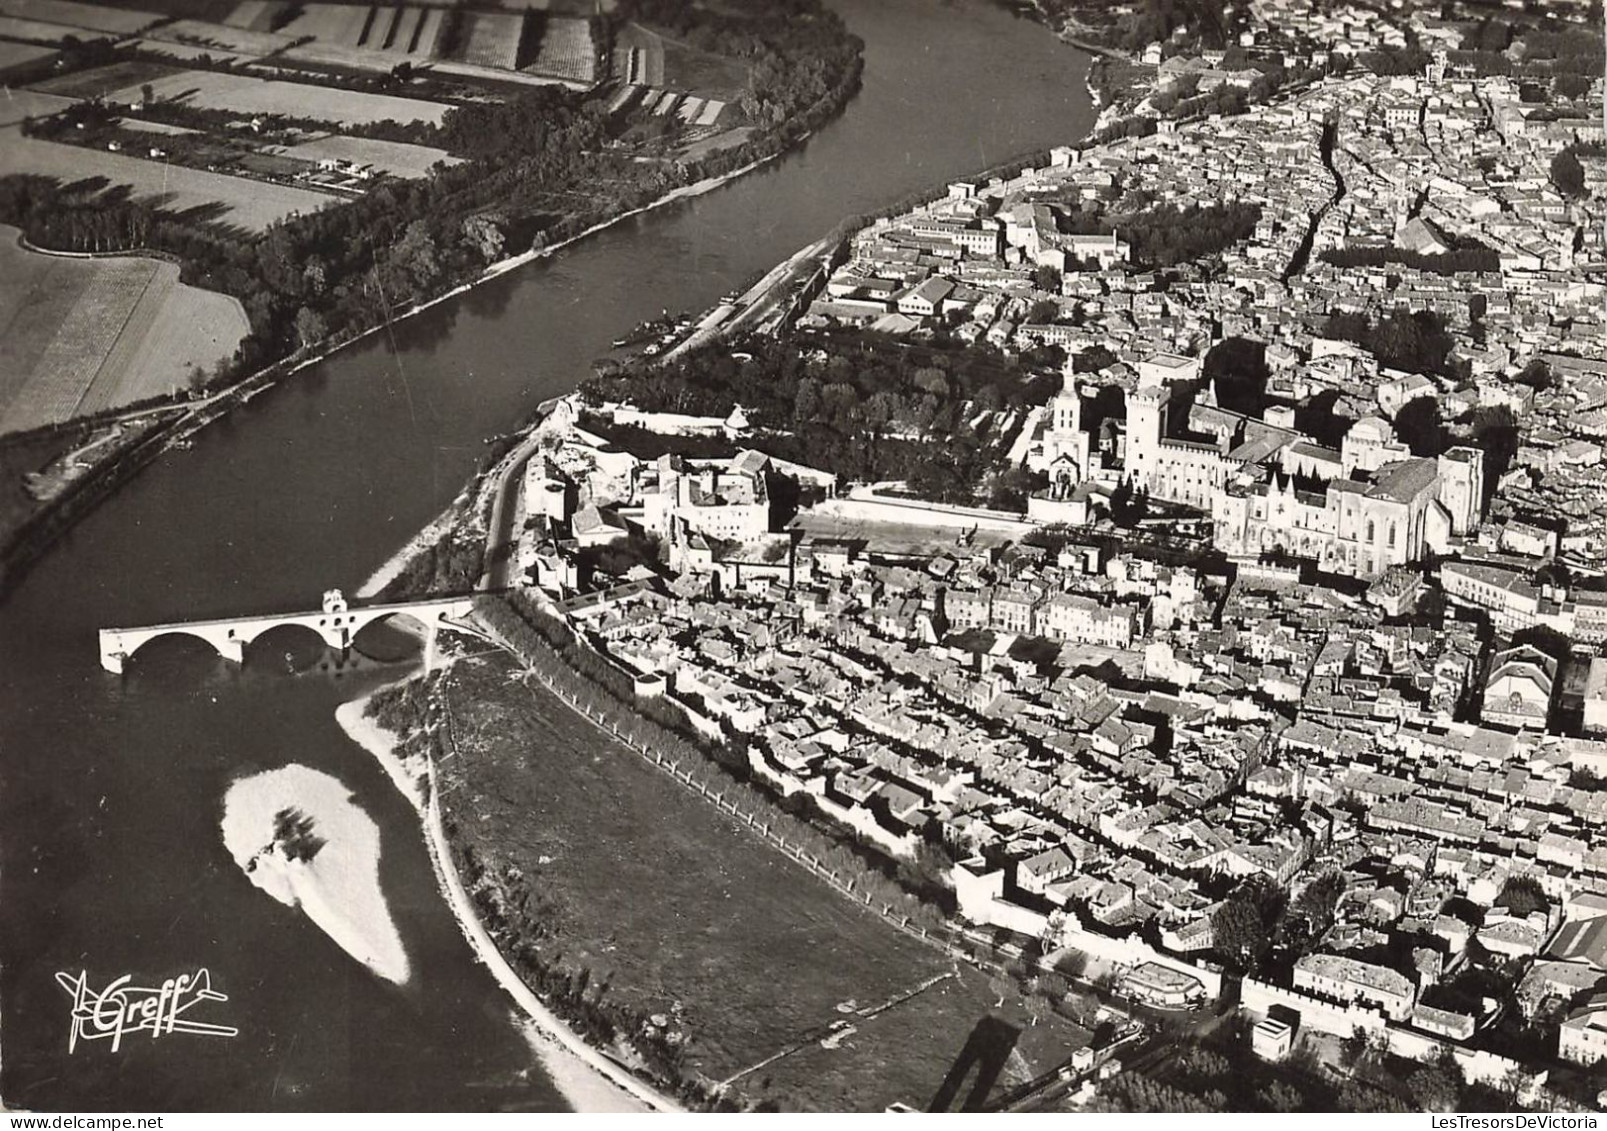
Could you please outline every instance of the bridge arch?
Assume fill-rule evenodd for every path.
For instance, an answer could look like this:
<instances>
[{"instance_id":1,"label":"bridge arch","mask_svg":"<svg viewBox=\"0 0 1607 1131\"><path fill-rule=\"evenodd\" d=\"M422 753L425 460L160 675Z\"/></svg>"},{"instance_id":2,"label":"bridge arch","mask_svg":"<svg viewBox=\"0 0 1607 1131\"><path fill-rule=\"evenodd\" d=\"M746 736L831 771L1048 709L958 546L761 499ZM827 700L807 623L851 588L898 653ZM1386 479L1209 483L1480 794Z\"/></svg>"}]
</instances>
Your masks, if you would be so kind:
<instances>
[{"instance_id":1,"label":"bridge arch","mask_svg":"<svg viewBox=\"0 0 1607 1131\"><path fill-rule=\"evenodd\" d=\"M350 648L359 632L370 625L403 614L423 623L431 640L438 625L452 618L463 617L472 609L472 598L454 598L355 608L349 608L337 589L325 593L322 609L316 612L176 623L136 628L100 630L99 638L101 666L120 675L127 660L152 639L167 635L186 635L208 642L223 658L243 664L245 647L265 633L282 627L293 626L313 631L329 647L342 650Z\"/></svg>"},{"instance_id":2,"label":"bridge arch","mask_svg":"<svg viewBox=\"0 0 1607 1131\"><path fill-rule=\"evenodd\" d=\"M201 628L177 625L146 632L131 632L122 634L118 649L124 659L131 657L140 649L155 640L174 637L185 637L203 642L211 647L224 659L239 663L243 657L243 642L233 641ZM104 664L106 657L106 646L103 640L102 657Z\"/></svg>"},{"instance_id":3,"label":"bridge arch","mask_svg":"<svg viewBox=\"0 0 1607 1131\"><path fill-rule=\"evenodd\" d=\"M235 639L239 640L243 648L254 645L263 638L275 633L294 634L298 639L309 636L324 648L341 648L339 636L331 636L331 631L322 626L307 623L300 619L286 619L275 622L255 626L249 631L237 633Z\"/></svg>"}]
</instances>

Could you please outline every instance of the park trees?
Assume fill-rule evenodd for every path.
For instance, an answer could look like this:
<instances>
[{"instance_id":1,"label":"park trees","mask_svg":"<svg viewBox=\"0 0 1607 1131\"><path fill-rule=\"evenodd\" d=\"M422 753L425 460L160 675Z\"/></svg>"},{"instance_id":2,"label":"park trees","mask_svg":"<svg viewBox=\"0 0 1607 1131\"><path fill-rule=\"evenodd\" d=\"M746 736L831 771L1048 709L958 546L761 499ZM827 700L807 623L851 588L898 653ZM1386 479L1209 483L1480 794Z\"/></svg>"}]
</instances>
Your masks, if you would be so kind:
<instances>
[{"instance_id":1,"label":"park trees","mask_svg":"<svg viewBox=\"0 0 1607 1131\"><path fill-rule=\"evenodd\" d=\"M1496 900L1496 905L1506 907L1513 915L1526 916L1535 911L1546 911L1550 904L1537 878L1525 875L1508 876Z\"/></svg>"},{"instance_id":2,"label":"park trees","mask_svg":"<svg viewBox=\"0 0 1607 1131\"><path fill-rule=\"evenodd\" d=\"M1277 933L1280 944L1295 951L1304 952L1327 931L1333 922L1336 906L1345 889L1345 880L1339 871L1329 871L1309 882L1292 901L1278 925Z\"/></svg>"},{"instance_id":3,"label":"park trees","mask_svg":"<svg viewBox=\"0 0 1607 1131\"><path fill-rule=\"evenodd\" d=\"M1550 166L1550 178L1559 193L1565 197L1576 200L1584 198L1587 194L1583 169L1573 148L1569 147L1558 152L1552 159Z\"/></svg>"},{"instance_id":4,"label":"park trees","mask_svg":"<svg viewBox=\"0 0 1607 1131\"><path fill-rule=\"evenodd\" d=\"M1260 875L1248 878L1218 907L1212 918L1215 949L1239 969L1254 972L1260 965L1270 948L1276 927L1285 906L1286 893L1268 878Z\"/></svg>"}]
</instances>

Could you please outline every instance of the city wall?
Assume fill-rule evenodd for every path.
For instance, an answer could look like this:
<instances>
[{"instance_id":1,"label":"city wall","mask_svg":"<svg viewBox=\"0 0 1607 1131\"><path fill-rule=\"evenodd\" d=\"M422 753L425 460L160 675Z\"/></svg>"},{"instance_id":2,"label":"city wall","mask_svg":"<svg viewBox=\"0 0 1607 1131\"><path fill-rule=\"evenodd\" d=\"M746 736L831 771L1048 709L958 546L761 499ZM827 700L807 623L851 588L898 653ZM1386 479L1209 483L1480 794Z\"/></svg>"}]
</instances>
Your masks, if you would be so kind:
<instances>
[{"instance_id":1,"label":"city wall","mask_svg":"<svg viewBox=\"0 0 1607 1131\"><path fill-rule=\"evenodd\" d=\"M952 506L913 499L855 498L838 497L818 504L811 513L845 520L912 525L950 527L963 526L1019 536L1037 528L1038 524L1027 521L1025 517L987 509Z\"/></svg>"},{"instance_id":2,"label":"city wall","mask_svg":"<svg viewBox=\"0 0 1607 1131\"><path fill-rule=\"evenodd\" d=\"M1222 975L1220 971L1201 966L1158 950L1137 936L1117 938L1086 930L1073 915L1067 915L1063 926L1056 932L1051 930L1049 916L996 896L983 902L968 898L962 902L962 914L974 922L1001 927L1035 938L1051 934L1063 945L1115 968L1126 969L1147 963L1155 963L1196 979L1202 984L1208 996L1214 999L1222 993Z\"/></svg>"},{"instance_id":3,"label":"city wall","mask_svg":"<svg viewBox=\"0 0 1607 1131\"><path fill-rule=\"evenodd\" d=\"M1299 1013L1301 1030L1310 1029L1347 1038L1359 1029L1368 1034L1383 1034L1391 1054L1426 1063L1435 1062L1448 1050L1461 1068L1468 1081L1500 1087L1514 1071L1527 1072L1520 1064L1512 1059L1480 1050L1473 1050L1390 1024L1379 1010L1359 1005L1343 1005L1297 991L1276 986L1247 977L1242 981L1241 1007L1264 1015L1274 1006L1281 1006Z\"/></svg>"},{"instance_id":4,"label":"city wall","mask_svg":"<svg viewBox=\"0 0 1607 1131\"><path fill-rule=\"evenodd\" d=\"M1344 1005L1295 990L1281 987L1246 977L1241 986L1241 1004L1243 1008L1264 1014L1277 1005L1299 1013L1301 1029L1311 1029L1344 1037L1350 1036L1358 1029L1371 1033L1382 1033L1389 1027L1381 1011L1359 1005Z\"/></svg>"}]
</instances>

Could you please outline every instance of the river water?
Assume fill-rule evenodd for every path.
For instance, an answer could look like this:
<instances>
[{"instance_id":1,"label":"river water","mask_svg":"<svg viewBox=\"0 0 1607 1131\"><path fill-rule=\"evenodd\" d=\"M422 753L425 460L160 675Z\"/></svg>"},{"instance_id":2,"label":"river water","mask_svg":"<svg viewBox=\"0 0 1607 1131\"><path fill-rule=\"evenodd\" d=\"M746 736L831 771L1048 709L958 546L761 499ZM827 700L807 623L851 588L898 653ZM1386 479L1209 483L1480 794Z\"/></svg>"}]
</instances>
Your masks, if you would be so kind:
<instances>
[{"instance_id":1,"label":"river water","mask_svg":"<svg viewBox=\"0 0 1607 1131\"><path fill-rule=\"evenodd\" d=\"M150 468L69 534L0 608L0 1088L6 1104L34 1109L562 1109L565 1104L511 1023L508 1000L472 957L436 888L414 814L377 766L335 726L336 705L396 675L398 668L332 676L304 671L316 657L295 630L277 630L252 646L237 669L191 638L167 637L144 648L121 679L98 667L95 628L315 607L326 587L355 588L456 494L485 451L483 439L517 425L542 399L570 390L614 337L663 308L698 310L830 230L839 220L1027 151L1075 140L1091 126L1084 56L985 0L835 0L866 46L863 91L797 153L712 194L634 219L430 310L304 371ZM381 829L381 883L414 972L401 987L374 976L301 915L253 887L225 851L218 828L224 790L240 775L298 762L339 778ZM147 987L201 966L228 1000L196 1006L191 1018L238 1028L237 1037L137 1033L69 1048L71 999L54 975L84 973L92 991L125 974Z\"/></svg>"}]
</instances>

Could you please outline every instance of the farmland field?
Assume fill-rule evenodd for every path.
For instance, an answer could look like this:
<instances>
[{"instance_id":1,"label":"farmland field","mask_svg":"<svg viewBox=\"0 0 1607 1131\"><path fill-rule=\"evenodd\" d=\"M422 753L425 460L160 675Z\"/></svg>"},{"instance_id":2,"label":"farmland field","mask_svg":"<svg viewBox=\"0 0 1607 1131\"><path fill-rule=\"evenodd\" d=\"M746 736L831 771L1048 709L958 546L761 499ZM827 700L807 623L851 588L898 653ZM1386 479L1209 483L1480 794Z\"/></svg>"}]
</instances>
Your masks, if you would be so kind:
<instances>
[{"instance_id":1,"label":"farmland field","mask_svg":"<svg viewBox=\"0 0 1607 1131\"><path fill-rule=\"evenodd\" d=\"M424 11L416 7L408 7L399 11L383 47L387 50L406 54L413 51L420 32Z\"/></svg>"},{"instance_id":2,"label":"farmland field","mask_svg":"<svg viewBox=\"0 0 1607 1131\"><path fill-rule=\"evenodd\" d=\"M282 50L294 41L283 34L252 30L196 20L182 19L152 30L147 39L208 48L214 55L220 50L261 57Z\"/></svg>"},{"instance_id":3,"label":"farmland field","mask_svg":"<svg viewBox=\"0 0 1607 1131\"><path fill-rule=\"evenodd\" d=\"M416 43L412 49L417 54L428 57L434 57L438 50L439 39L446 10L438 8L431 8L423 11L419 27L415 35Z\"/></svg>"},{"instance_id":4,"label":"farmland field","mask_svg":"<svg viewBox=\"0 0 1607 1131\"><path fill-rule=\"evenodd\" d=\"M516 69L525 19L522 14L504 13L462 12L458 18L463 22L458 32L458 47L446 57L476 65L511 70Z\"/></svg>"},{"instance_id":5,"label":"farmland field","mask_svg":"<svg viewBox=\"0 0 1607 1131\"><path fill-rule=\"evenodd\" d=\"M255 181L134 158L119 154L21 137L16 126L0 128L0 175L31 173L71 181L102 175L114 184L131 185L137 197L158 196L166 199L168 207L181 209L213 204L223 204L222 222L259 232L292 213L310 212L336 201L336 197L302 188Z\"/></svg>"},{"instance_id":6,"label":"farmland field","mask_svg":"<svg viewBox=\"0 0 1607 1131\"><path fill-rule=\"evenodd\" d=\"M172 100L243 114L276 114L344 124L366 124L386 120L440 122L450 105L434 102L216 72L179 71L152 82L157 100ZM112 96L117 100L139 99L141 91L138 83Z\"/></svg>"},{"instance_id":7,"label":"farmland field","mask_svg":"<svg viewBox=\"0 0 1607 1131\"><path fill-rule=\"evenodd\" d=\"M283 26L280 33L293 38L312 36L321 41L352 47L362 46L362 34L370 22L374 10L367 5L311 3L300 7L300 14Z\"/></svg>"},{"instance_id":8,"label":"farmland field","mask_svg":"<svg viewBox=\"0 0 1607 1131\"><path fill-rule=\"evenodd\" d=\"M0 41L0 72L54 54L53 50L46 46Z\"/></svg>"},{"instance_id":9,"label":"farmland field","mask_svg":"<svg viewBox=\"0 0 1607 1131\"><path fill-rule=\"evenodd\" d=\"M33 90L74 99L96 99L121 90L134 90L137 98L139 86L181 72L176 67L140 60L130 60L70 73L31 84Z\"/></svg>"},{"instance_id":10,"label":"farmland field","mask_svg":"<svg viewBox=\"0 0 1607 1131\"><path fill-rule=\"evenodd\" d=\"M434 164L443 160L453 165L459 161L438 148L380 140L333 135L328 137L291 146L276 148L275 152L288 156L311 161L330 158L353 162L359 165L369 165L400 178L424 178Z\"/></svg>"},{"instance_id":11,"label":"farmland field","mask_svg":"<svg viewBox=\"0 0 1607 1131\"><path fill-rule=\"evenodd\" d=\"M742 825L601 733L545 690L512 682L509 660L460 661L442 677L449 691L455 754L439 762L442 811L491 868L519 867L542 902L542 920L554 933L539 945L591 970L591 985L606 984L608 997L644 1011L680 1017L690 1035L684 1055L688 1069L721 1081L841 1019L858 1027L838 1049L810 1043L739 1082L748 1099L772 1099L784 1109L880 1110L895 1099L925 1108L940 1094L945 1076L979 1029L994 1041L1001 1083L1026 1079L1059 1063L1085 1042L1088 1034L1057 1017L1029 1026L1017 1000L998 1008L983 975L964 969L872 1019L857 1015L956 968L941 951L909 938L820 882Z\"/></svg>"},{"instance_id":12,"label":"farmland field","mask_svg":"<svg viewBox=\"0 0 1607 1131\"><path fill-rule=\"evenodd\" d=\"M208 21L222 20L231 14L240 0L128 0L146 10L160 13L165 16ZM120 4L124 0L115 0Z\"/></svg>"},{"instance_id":13,"label":"farmland field","mask_svg":"<svg viewBox=\"0 0 1607 1131\"><path fill-rule=\"evenodd\" d=\"M241 0L238 5L222 23L230 27L256 31L271 31L271 24L274 17L283 6L278 0Z\"/></svg>"},{"instance_id":14,"label":"farmland field","mask_svg":"<svg viewBox=\"0 0 1607 1131\"><path fill-rule=\"evenodd\" d=\"M65 25L72 27L116 34L132 34L142 31L162 18L159 14L131 9L106 7L69 0L0 0L0 12L17 17Z\"/></svg>"},{"instance_id":15,"label":"farmland field","mask_svg":"<svg viewBox=\"0 0 1607 1131\"><path fill-rule=\"evenodd\" d=\"M25 117L53 114L73 104L71 99L25 89L0 91L0 127L21 123Z\"/></svg>"},{"instance_id":16,"label":"farmland field","mask_svg":"<svg viewBox=\"0 0 1607 1131\"><path fill-rule=\"evenodd\" d=\"M555 15L590 16L593 12L594 4L593 0L496 0L496 6L511 10L522 10L546 12ZM600 4L594 5L605 13L611 13L617 9L619 0L601 0Z\"/></svg>"},{"instance_id":17,"label":"farmland field","mask_svg":"<svg viewBox=\"0 0 1607 1131\"><path fill-rule=\"evenodd\" d=\"M536 56L527 69L585 82L593 81L596 71L596 51L588 19L549 15L545 20Z\"/></svg>"},{"instance_id":18,"label":"farmland field","mask_svg":"<svg viewBox=\"0 0 1607 1131\"><path fill-rule=\"evenodd\" d=\"M313 36L319 49L374 54L365 62L371 67L394 65L397 56L420 61L433 58L445 9L412 6L311 3L301 7L297 16L282 28L284 34L296 37Z\"/></svg>"},{"instance_id":19,"label":"farmland field","mask_svg":"<svg viewBox=\"0 0 1607 1131\"><path fill-rule=\"evenodd\" d=\"M75 29L61 25L4 15L0 15L0 35L19 40L41 44L58 44L67 36L75 34ZM79 38L97 38L78 33Z\"/></svg>"},{"instance_id":20,"label":"farmland field","mask_svg":"<svg viewBox=\"0 0 1607 1131\"><path fill-rule=\"evenodd\" d=\"M118 119L119 128L134 132L171 137L194 136L202 132L191 128L177 126L161 122L126 117Z\"/></svg>"},{"instance_id":21,"label":"farmland field","mask_svg":"<svg viewBox=\"0 0 1607 1131\"><path fill-rule=\"evenodd\" d=\"M249 328L243 308L232 297L177 283L174 274L175 285L161 314L139 340L122 371L112 404L127 403L166 392L173 387L186 388L192 364L206 368L230 357ZM104 384L91 390L82 411L93 411L90 398L102 396Z\"/></svg>"},{"instance_id":22,"label":"farmland field","mask_svg":"<svg viewBox=\"0 0 1607 1131\"><path fill-rule=\"evenodd\" d=\"M20 430L131 402L186 386L191 365L208 368L231 356L248 327L237 300L180 284L175 264L129 256L86 261L42 255L19 247L17 229L0 226L0 433Z\"/></svg>"}]
</instances>

